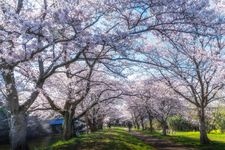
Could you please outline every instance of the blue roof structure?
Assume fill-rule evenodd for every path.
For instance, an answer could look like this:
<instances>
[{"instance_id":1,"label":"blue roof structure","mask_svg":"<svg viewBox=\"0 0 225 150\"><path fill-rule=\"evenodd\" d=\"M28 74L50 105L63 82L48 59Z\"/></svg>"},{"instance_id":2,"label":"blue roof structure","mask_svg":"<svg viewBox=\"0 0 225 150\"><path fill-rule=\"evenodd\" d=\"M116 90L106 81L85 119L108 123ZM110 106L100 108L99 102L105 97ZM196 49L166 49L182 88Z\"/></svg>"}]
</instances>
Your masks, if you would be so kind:
<instances>
[{"instance_id":1,"label":"blue roof structure","mask_svg":"<svg viewBox=\"0 0 225 150\"><path fill-rule=\"evenodd\" d=\"M61 118L57 119L53 119L49 121L49 124L52 125L62 125L63 123L63 119Z\"/></svg>"}]
</instances>

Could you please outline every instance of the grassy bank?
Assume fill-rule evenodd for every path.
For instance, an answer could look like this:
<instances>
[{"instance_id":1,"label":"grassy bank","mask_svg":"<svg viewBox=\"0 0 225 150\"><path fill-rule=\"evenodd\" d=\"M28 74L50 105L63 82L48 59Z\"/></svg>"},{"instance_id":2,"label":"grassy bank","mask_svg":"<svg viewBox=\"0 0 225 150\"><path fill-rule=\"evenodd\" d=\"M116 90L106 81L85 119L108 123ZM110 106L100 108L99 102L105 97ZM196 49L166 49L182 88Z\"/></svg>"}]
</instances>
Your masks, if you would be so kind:
<instances>
[{"instance_id":1,"label":"grassy bank","mask_svg":"<svg viewBox=\"0 0 225 150\"><path fill-rule=\"evenodd\" d=\"M194 147L201 150L209 150L213 149L220 150L225 150L225 134L216 133L212 133L208 134L208 136L211 141L211 143L207 145L201 145L199 141L199 132L176 132L167 136L162 136L160 132L157 132L151 133L148 131L141 131L142 133L156 136L160 138L167 139L175 142L180 143L187 146Z\"/></svg>"},{"instance_id":2,"label":"grassy bank","mask_svg":"<svg viewBox=\"0 0 225 150\"><path fill-rule=\"evenodd\" d=\"M111 129L105 129L105 130L89 134L85 134L67 141L59 141L55 143L47 148L43 148L41 149L50 150L75 150L73 149L80 150L151 150L152 148L136 138L130 135L125 129L121 128L113 128Z\"/></svg>"}]
</instances>

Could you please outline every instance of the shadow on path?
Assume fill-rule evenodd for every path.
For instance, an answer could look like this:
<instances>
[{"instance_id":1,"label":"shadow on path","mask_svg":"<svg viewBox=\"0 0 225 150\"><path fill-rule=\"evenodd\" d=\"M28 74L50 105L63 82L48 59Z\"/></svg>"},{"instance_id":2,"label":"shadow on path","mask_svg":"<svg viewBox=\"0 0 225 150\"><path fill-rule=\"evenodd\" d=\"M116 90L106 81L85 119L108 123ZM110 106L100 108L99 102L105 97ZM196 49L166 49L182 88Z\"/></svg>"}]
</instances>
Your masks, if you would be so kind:
<instances>
[{"instance_id":1,"label":"shadow on path","mask_svg":"<svg viewBox=\"0 0 225 150\"><path fill-rule=\"evenodd\" d=\"M145 135L141 133L136 131L132 131L131 134L132 135L143 141L147 144L148 144L152 146L157 150L197 150L194 148L186 147L183 145L171 142L171 141L163 139L160 139L157 137L149 135Z\"/></svg>"}]
</instances>

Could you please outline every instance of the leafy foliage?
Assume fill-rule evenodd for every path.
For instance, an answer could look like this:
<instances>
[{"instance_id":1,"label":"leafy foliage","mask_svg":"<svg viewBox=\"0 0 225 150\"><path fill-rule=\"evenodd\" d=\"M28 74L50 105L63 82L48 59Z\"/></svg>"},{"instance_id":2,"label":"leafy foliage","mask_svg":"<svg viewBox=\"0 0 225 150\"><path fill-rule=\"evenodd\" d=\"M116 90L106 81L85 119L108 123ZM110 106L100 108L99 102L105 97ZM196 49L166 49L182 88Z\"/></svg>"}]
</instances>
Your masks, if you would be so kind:
<instances>
[{"instance_id":1,"label":"leafy foliage","mask_svg":"<svg viewBox=\"0 0 225 150\"><path fill-rule=\"evenodd\" d=\"M173 116L168 119L168 123L169 127L170 128L175 131L190 131L196 129L196 127L194 128L195 125L191 124L191 122L185 119L180 115L176 115L178 116Z\"/></svg>"}]
</instances>

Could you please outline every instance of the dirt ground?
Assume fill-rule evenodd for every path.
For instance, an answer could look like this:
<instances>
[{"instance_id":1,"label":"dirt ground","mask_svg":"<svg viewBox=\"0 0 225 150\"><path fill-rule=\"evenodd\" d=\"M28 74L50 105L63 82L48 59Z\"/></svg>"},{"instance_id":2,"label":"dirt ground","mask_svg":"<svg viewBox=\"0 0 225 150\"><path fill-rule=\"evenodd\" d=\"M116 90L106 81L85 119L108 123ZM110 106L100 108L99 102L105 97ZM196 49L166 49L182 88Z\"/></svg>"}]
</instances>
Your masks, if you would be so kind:
<instances>
[{"instance_id":1,"label":"dirt ground","mask_svg":"<svg viewBox=\"0 0 225 150\"><path fill-rule=\"evenodd\" d=\"M146 143L147 144L148 144L153 147L157 150L196 150L196 149L188 147L183 146L183 145L172 142L168 140L162 139L160 139L157 137L149 135L145 135L141 133L136 131L132 131L131 134L139 139L140 139Z\"/></svg>"}]
</instances>

